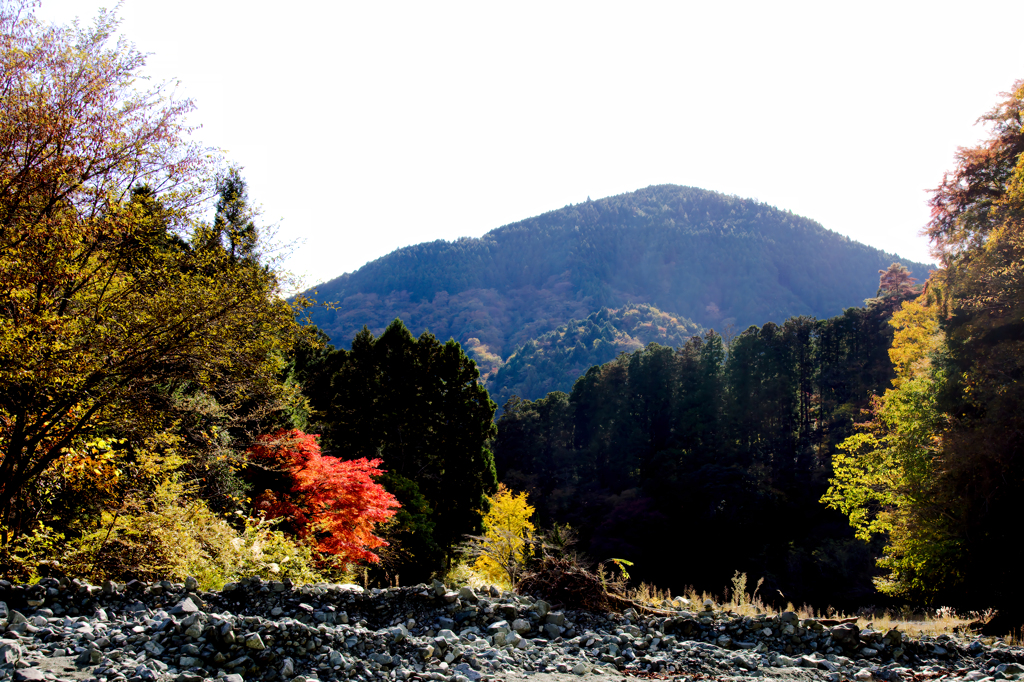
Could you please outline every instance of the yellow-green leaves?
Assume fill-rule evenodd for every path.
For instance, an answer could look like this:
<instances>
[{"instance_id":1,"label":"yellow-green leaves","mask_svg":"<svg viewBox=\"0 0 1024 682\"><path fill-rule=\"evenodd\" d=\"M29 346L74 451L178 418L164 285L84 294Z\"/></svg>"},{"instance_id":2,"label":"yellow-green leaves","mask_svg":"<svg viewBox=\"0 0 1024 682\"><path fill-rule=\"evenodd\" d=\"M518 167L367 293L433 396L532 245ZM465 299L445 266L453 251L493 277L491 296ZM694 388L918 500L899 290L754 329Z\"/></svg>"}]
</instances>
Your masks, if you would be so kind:
<instances>
[{"instance_id":1,"label":"yellow-green leaves","mask_svg":"<svg viewBox=\"0 0 1024 682\"><path fill-rule=\"evenodd\" d=\"M535 528L530 520L535 508L527 503L527 492L515 493L500 483L496 495L487 497L492 507L483 520L484 536L480 545L481 553L473 568L484 578L496 584L512 586L521 569L532 554L532 542Z\"/></svg>"},{"instance_id":2,"label":"yellow-green leaves","mask_svg":"<svg viewBox=\"0 0 1024 682\"><path fill-rule=\"evenodd\" d=\"M936 496L935 468L939 451L942 417L936 406L936 379L931 360L942 344L937 308L926 305L920 300L905 302L889 323L897 330L889 353L897 374L892 389L873 401L873 419L862 426L862 431L846 439L833 458L833 476L823 502L847 515L858 536L866 541L876 534L887 535L889 543L880 565L890 570L890 574L877 582L879 589L892 594L925 594L945 582L943 560L958 547L945 530L943 521L931 508Z\"/></svg>"}]
</instances>

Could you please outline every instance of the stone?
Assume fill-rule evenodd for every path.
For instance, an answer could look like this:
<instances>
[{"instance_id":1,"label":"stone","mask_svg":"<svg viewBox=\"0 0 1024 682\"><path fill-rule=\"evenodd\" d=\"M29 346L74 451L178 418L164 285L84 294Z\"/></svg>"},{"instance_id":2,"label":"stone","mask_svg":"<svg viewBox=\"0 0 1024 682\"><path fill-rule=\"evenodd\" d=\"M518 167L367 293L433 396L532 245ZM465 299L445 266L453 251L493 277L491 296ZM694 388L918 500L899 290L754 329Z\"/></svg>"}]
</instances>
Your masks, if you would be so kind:
<instances>
[{"instance_id":1,"label":"stone","mask_svg":"<svg viewBox=\"0 0 1024 682\"><path fill-rule=\"evenodd\" d=\"M857 647L860 642L859 638L860 628L854 623L843 623L830 628L829 633L833 640L845 648L851 649Z\"/></svg>"},{"instance_id":2,"label":"stone","mask_svg":"<svg viewBox=\"0 0 1024 682\"><path fill-rule=\"evenodd\" d=\"M578 676L584 675L588 673L590 669L585 663L580 662L575 665L572 669L572 673Z\"/></svg>"},{"instance_id":3,"label":"stone","mask_svg":"<svg viewBox=\"0 0 1024 682\"><path fill-rule=\"evenodd\" d=\"M143 650L154 657L158 657L164 653L165 649L160 643L150 640L143 645Z\"/></svg>"},{"instance_id":4,"label":"stone","mask_svg":"<svg viewBox=\"0 0 1024 682\"><path fill-rule=\"evenodd\" d=\"M467 663L460 663L452 669L462 676L470 682L478 682L483 679L483 675L474 669Z\"/></svg>"},{"instance_id":5,"label":"stone","mask_svg":"<svg viewBox=\"0 0 1024 682\"><path fill-rule=\"evenodd\" d=\"M458 598L465 601L476 602L478 598L474 591L470 587L466 586L461 588L458 594Z\"/></svg>"},{"instance_id":6,"label":"stone","mask_svg":"<svg viewBox=\"0 0 1024 682\"><path fill-rule=\"evenodd\" d=\"M860 670L853 675L854 679L858 680L858 682L868 682L874 679L874 676L871 671L866 668Z\"/></svg>"},{"instance_id":7,"label":"stone","mask_svg":"<svg viewBox=\"0 0 1024 682\"><path fill-rule=\"evenodd\" d=\"M168 611L168 615L189 615L198 612L200 609L191 597L187 597Z\"/></svg>"},{"instance_id":8,"label":"stone","mask_svg":"<svg viewBox=\"0 0 1024 682\"><path fill-rule=\"evenodd\" d=\"M552 607L546 601L542 600L535 601L534 608L537 613L541 618L545 618L549 613ZM561 622L556 624L561 625Z\"/></svg>"},{"instance_id":9,"label":"stone","mask_svg":"<svg viewBox=\"0 0 1024 682\"><path fill-rule=\"evenodd\" d=\"M195 592L198 588L199 585L197 579L191 576L185 578L184 587L187 592Z\"/></svg>"},{"instance_id":10,"label":"stone","mask_svg":"<svg viewBox=\"0 0 1024 682\"><path fill-rule=\"evenodd\" d=\"M531 626L530 622L524 619L520 618L514 620L511 625L512 629L521 635L527 633L531 630Z\"/></svg>"},{"instance_id":11,"label":"stone","mask_svg":"<svg viewBox=\"0 0 1024 682\"><path fill-rule=\"evenodd\" d=\"M22 650L20 645L17 641L2 639L0 642L0 665L16 664L22 658Z\"/></svg>"},{"instance_id":12,"label":"stone","mask_svg":"<svg viewBox=\"0 0 1024 682\"><path fill-rule=\"evenodd\" d=\"M245 644L246 648L259 651L265 650L266 647L259 633L253 633L245 637Z\"/></svg>"},{"instance_id":13,"label":"stone","mask_svg":"<svg viewBox=\"0 0 1024 682\"><path fill-rule=\"evenodd\" d=\"M39 682L45 680L45 675L43 671L38 668L29 667L31 668L20 669L15 671L12 678L15 682Z\"/></svg>"}]
</instances>

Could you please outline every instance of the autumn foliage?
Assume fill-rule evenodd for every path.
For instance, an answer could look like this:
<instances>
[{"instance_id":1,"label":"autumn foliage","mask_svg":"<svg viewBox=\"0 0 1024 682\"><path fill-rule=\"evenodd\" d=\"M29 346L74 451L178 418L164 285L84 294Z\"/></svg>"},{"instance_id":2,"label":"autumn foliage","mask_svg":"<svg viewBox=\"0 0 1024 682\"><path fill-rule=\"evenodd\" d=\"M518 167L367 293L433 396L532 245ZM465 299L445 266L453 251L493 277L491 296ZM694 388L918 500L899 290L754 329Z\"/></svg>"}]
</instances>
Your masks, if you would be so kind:
<instances>
[{"instance_id":1,"label":"autumn foliage","mask_svg":"<svg viewBox=\"0 0 1024 682\"><path fill-rule=\"evenodd\" d=\"M298 430L283 430L261 437L249 451L250 460L265 471L278 471L278 485L262 492L253 500L255 508L264 512L268 519L284 519L288 529L311 544L320 554L331 555L343 565L360 561L375 563L379 559L371 550L388 544L374 533L376 526L390 519L400 505L395 498L372 479L384 473L378 468L382 460L361 458L347 461L323 456L315 437Z\"/></svg>"}]
</instances>

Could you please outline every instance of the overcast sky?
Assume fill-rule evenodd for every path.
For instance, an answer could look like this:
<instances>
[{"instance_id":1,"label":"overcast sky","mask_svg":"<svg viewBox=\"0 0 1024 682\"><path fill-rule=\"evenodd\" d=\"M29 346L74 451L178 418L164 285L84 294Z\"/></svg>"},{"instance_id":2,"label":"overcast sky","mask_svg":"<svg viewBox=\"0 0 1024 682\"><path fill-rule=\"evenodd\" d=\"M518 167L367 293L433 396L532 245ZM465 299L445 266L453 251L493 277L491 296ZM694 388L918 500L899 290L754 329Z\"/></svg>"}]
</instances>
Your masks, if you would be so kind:
<instances>
[{"instance_id":1,"label":"overcast sky","mask_svg":"<svg viewBox=\"0 0 1024 682\"><path fill-rule=\"evenodd\" d=\"M310 285L330 279L409 243L471 236L572 203L628 192L653 184L674 183L751 197L817 220L825 227L913 260L931 260L919 229L928 221L927 194L951 167L957 146L975 144L985 131L974 124L1024 72L1019 30L1024 24L1024 3L1019 0L939 2L584 2L275 2L211 0L123 0L121 32L150 56L146 71L153 79L179 79L178 94L196 99L200 140L224 150L228 160L243 166L252 199L262 206L265 222L279 222L281 238L298 242L287 265ZM91 19L107 1L44 0L37 15L61 23Z\"/></svg>"}]
</instances>

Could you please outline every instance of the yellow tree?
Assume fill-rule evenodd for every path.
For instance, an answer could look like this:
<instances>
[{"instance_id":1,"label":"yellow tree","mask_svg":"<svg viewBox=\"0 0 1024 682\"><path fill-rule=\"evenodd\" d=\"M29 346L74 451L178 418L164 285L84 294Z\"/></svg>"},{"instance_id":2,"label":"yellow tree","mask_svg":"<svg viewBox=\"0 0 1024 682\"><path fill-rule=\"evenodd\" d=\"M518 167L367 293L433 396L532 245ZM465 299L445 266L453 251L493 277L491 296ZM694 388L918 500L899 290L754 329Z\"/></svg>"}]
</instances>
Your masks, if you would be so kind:
<instances>
[{"instance_id":1,"label":"yellow tree","mask_svg":"<svg viewBox=\"0 0 1024 682\"><path fill-rule=\"evenodd\" d=\"M76 442L107 434L144 435L166 420L167 395L183 384L212 389L243 404L278 390L276 354L294 328L293 312L280 296L278 280L260 252L258 237L239 252L220 225L206 226L196 219L215 186L207 151L190 141L186 117L193 104L168 98L161 87L138 91L144 57L122 39L111 45L117 19L104 12L91 28L46 26L33 17L30 2L0 2L0 447L0 543L6 543L17 496Z\"/></svg>"},{"instance_id":2,"label":"yellow tree","mask_svg":"<svg viewBox=\"0 0 1024 682\"><path fill-rule=\"evenodd\" d=\"M932 360L943 344L937 306L925 304L923 295L919 300L905 302L889 322L896 330L889 354L897 374L892 388L873 400L873 419L842 443L833 458L833 476L823 502L847 515L858 536L867 541L873 534L883 534L889 539L879 565L889 570L889 575L876 581L882 592L928 599L940 589L960 583L955 558L962 550L937 504L939 480L937 474L941 464L939 435L943 420L936 403L936 370Z\"/></svg>"},{"instance_id":3,"label":"yellow tree","mask_svg":"<svg viewBox=\"0 0 1024 682\"><path fill-rule=\"evenodd\" d=\"M478 548L480 554L473 567L483 577L495 583L514 585L522 568L532 553L532 544L535 528L530 520L535 510L527 501L528 496L526 492L516 494L501 483L494 496L489 496L490 508L483 521L484 535L479 541Z\"/></svg>"}]
</instances>

